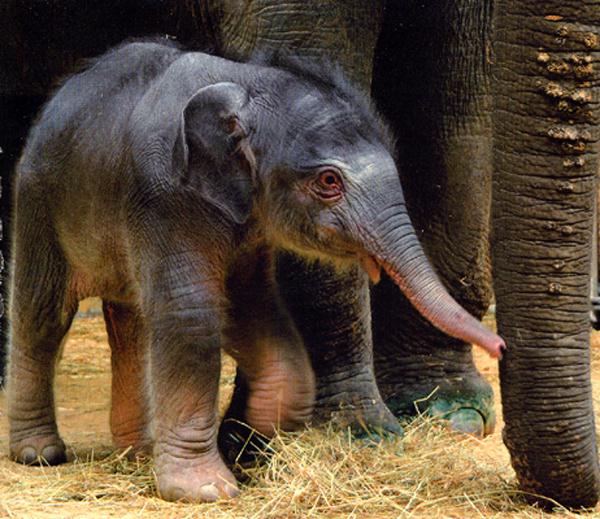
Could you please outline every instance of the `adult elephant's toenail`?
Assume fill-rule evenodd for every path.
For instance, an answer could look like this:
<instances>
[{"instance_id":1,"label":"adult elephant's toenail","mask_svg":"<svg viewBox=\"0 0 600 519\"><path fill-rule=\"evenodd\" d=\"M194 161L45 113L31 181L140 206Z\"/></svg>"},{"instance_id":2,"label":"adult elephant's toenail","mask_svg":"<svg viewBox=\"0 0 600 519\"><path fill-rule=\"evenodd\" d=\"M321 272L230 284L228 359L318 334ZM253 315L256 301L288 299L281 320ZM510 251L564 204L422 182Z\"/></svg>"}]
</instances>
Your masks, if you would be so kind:
<instances>
[{"instance_id":1,"label":"adult elephant's toenail","mask_svg":"<svg viewBox=\"0 0 600 519\"><path fill-rule=\"evenodd\" d=\"M450 414L447 418L452 428L456 431L472 435L481 438L485 435L485 429L484 418L476 409L462 408Z\"/></svg>"}]
</instances>

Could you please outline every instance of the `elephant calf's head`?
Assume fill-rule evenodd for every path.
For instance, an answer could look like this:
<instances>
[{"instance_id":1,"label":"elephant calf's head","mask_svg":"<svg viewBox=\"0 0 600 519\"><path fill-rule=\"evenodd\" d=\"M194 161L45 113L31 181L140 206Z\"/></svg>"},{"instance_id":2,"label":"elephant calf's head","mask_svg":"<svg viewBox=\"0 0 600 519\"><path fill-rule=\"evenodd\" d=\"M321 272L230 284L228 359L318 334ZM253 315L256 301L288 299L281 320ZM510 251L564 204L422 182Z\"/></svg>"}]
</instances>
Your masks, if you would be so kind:
<instances>
[{"instance_id":1,"label":"elephant calf's head","mask_svg":"<svg viewBox=\"0 0 600 519\"><path fill-rule=\"evenodd\" d=\"M190 101L183 114L182 133L175 150L180 162L191 165L194 160L212 160L216 166L202 188L209 199L239 223L244 222L253 209L270 242L308 257L331 261L341 269L358 260L375 283L382 267L422 314L436 326L449 334L483 346L493 357L500 357L504 342L458 305L445 290L426 259L408 216L393 154L393 143L388 131L365 98L350 85L337 68L294 62L283 69L252 67L253 76L237 83L219 83L202 89Z\"/></svg>"}]
</instances>

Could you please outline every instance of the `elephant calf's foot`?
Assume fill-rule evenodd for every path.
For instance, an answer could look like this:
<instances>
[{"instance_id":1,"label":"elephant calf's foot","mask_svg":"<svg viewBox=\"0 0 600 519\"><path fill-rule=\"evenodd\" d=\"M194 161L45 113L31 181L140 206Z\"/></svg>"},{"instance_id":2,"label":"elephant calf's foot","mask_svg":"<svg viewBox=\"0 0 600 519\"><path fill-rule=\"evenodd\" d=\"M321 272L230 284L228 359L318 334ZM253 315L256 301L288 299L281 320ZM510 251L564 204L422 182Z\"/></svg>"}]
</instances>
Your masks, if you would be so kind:
<instances>
[{"instance_id":1,"label":"elephant calf's foot","mask_svg":"<svg viewBox=\"0 0 600 519\"><path fill-rule=\"evenodd\" d=\"M228 499L236 497L239 493L238 486L233 475L225 465L217 452L197 459L179 458L164 453L158 456L155 461L158 493L161 497L168 501L201 502L212 502L222 499Z\"/></svg>"},{"instance_id":2,"label":"elephant calf's foot","mask_svg":"<svg viewBox=\"0 0 600 519\"><path fill-rule=\"evenodd\" d=\"M52 435L34 436L24 439L10 445L10 452L11 458L20 463L27 465L32 465L36 464L45 465L58 465L67 461L65 444L57 435L53 434Z\"/></svg>"},{"instance_id":3,"label":"elephant calf's foot","mask_svg":"<svg viewBox=\"0 0 600 519\"><path fill-rule=\"evenodd\" d=\"M129 436L122 436L118 437L113 435L113 443L115 447L121 451L126 451L125 457L130 461L152 457L152 446L150 441L144 436L137 436L133 437Z\"/></svg>"},{"instance_id":4,"label":"elephant calf's foot","mask_svg":"<svg viewBox=\"0 0 600 519\"><path fill-rule=\"evenodd\" d=\"M244 469L253 467L268 460L273 453L273 449L269 444L269 438L261 434L246 424L236 419L230 418L225 418L222 423L219 430L218 443L220 451L229 466L232 466L237 476L244 479L245 475L243 471L235 470L240 468Z\"/></svg>"}]
</instances>

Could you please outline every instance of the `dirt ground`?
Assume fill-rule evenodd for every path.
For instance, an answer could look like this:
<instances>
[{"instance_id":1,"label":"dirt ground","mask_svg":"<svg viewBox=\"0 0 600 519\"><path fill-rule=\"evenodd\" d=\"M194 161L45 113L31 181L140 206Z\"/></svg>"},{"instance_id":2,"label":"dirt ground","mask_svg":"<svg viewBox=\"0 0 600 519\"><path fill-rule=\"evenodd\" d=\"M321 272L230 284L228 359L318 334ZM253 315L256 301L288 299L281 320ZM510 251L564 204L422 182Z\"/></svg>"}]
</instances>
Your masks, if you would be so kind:
<instances>
[{"instance_id":1,"label":"dirt ground","mask_svg":"<svg viewBox=\"0 0 600 519\"><path fill-rule=\"evenodd\" d=\"M130 462L111 447L108 420L110 385L110 359L102 317L94 316L77 319L70 334L58 372L56 387L58 423L62 436L68 445L70 462L60 467L22 467L7 459L7 425L4 396L0 393L0 517L305 517L499 517L514 518L545 517L549 514L527 504L517 489L507 453L501 441L502 420L499 398L497 364L477 352L476 363L495 389L498 421L495 433L483 441L454 434L438 423L422 419L409 426L404 439L373 446L338 431L308 431L275 439L277 452L268 465L255 470L249 482L243 485L241 497L234 501L208 505L173 504L162 501L156 496L151 462L141 463ZM593 336L593 376L596 413L600 394L600 338ZM227 358L223 367L221 408L226 406L233 383L234 363ZM559 508L552 517L576 516ZM600 518L599 507L585 515Z\"/></svg>"}]
</instances>

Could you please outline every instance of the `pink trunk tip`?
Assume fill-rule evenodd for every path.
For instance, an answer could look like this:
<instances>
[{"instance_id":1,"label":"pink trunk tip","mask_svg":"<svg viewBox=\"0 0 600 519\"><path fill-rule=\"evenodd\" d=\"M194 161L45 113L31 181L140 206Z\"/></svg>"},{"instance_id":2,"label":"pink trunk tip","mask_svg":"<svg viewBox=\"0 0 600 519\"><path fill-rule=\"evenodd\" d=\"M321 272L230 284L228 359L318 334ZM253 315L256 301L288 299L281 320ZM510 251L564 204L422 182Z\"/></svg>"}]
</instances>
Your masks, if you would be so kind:
<instances>
[{"instance_id":1,"label":"pink trunk tip","mask_svg":"<svg viewBox=\"0 0 600 519\"><path fill-rule=\"evenodd\" d=\"M451 336L476 345L484 349L492 358L501 359L503 354L507 347L503 339L489 329L459 305L446 290L433 272L428 268L424 278L418 283L403 276L388 262L379 260L385 271L398 286L419 312L437 328Z\"/></svg>"}]
</instances>

